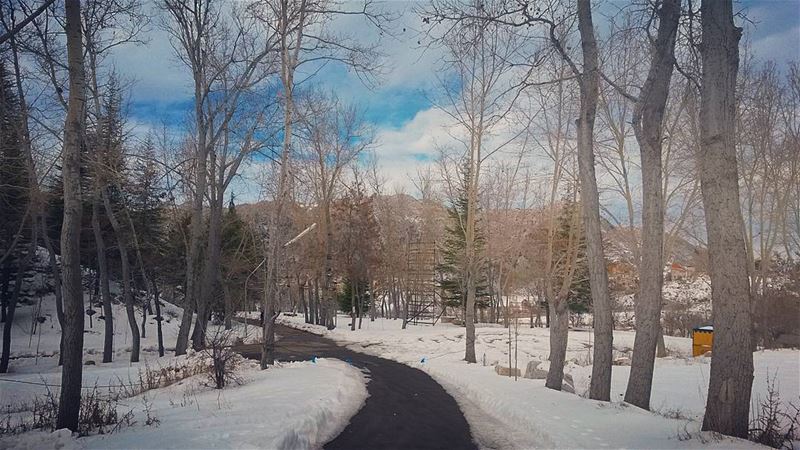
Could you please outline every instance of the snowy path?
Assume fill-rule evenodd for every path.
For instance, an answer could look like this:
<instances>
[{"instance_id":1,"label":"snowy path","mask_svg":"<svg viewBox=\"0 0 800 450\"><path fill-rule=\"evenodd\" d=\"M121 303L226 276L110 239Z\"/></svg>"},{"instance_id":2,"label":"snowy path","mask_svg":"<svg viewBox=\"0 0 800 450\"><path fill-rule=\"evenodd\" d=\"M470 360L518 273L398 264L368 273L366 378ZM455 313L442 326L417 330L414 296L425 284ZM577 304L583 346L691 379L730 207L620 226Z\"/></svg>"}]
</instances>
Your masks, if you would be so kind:
<instances>
[{"instance_id":1,"label":"snowy path","mask_svg":"<svg viewBox=\"0 0 800 450\"><path fill-rule=\"evenodd\" d=\"M364 449L450 448L465 449L476 448L471 435L469 426L457 403L440 385L424 372L400 363L346 349L323 337L279 325L278 332L280 339L275 347L280 360L308 360L315 356L336 358L349 362L366 374L370 380L367 386L369 396L361 410L351 419L350 423L340 435L324 446L328 449ZM260 358L260 350L255 346L244 346L239 349L246 357Z\"/></svg>"}]
</instances>

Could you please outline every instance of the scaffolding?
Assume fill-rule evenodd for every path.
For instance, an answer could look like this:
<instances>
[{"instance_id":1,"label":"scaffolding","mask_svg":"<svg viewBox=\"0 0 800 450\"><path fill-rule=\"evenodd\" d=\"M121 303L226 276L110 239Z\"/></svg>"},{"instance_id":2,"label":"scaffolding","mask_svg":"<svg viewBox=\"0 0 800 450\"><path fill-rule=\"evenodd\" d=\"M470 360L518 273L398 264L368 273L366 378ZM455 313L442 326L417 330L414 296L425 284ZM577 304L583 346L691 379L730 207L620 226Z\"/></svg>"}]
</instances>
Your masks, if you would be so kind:
<instances>
[{"instance_id":1,"label":"scaffolding","mask_svg":"<svg viewBox=\"0 0 800 450\"><path fill-rule=\"evenodd\" d=\"M435 242L413 242L408 245L407 268L408 279L407 288L407 307L405 320L407 324L420 325L435 325L441 315L441 297L437 288L436 270L437 266L437 251Z\"/></svg>"}]
</instances>

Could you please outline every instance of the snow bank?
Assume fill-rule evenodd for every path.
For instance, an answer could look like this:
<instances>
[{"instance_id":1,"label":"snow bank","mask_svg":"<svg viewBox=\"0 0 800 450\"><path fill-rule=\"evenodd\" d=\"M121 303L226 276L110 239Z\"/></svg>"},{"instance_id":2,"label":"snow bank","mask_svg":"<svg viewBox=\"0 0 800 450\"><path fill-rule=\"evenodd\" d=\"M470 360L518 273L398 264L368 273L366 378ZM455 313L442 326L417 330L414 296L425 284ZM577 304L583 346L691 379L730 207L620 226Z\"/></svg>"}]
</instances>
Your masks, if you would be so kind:
<instances>
[{"instance_id":1,"label":"snow bank","mask_svg":"<svg viewBox=\"0 0 800 450\"><path fill-rule=\"evenodd\" d=\"M241 373L247 383L217 391L204 385L202 375L166 388L151 391L125 401L125 406L134 411L134 425L111 434L74 438L65 429L53 434L40 432L0 439L0 448L40 449L51 448L255 448L298 449L319 448L340 433L366 400L366 377L357 369L341 361L318 359L316 363L308 362L284 364L262 371L253 365ZM148 415L144 406L148 404L149 416L157 419L157 425L145 425Z\"/></svg>"},{"instance_id":2,"label":"snow bank","mask_svg":"<svg viewBox=\"0 0 800 450\"><path fill-rule=\"evenodd\" d=\"M32 432L0 439L0 448L40 449L53 448L265 448L292 449L317 448L340 433L367 398L366 379L358 369L337 360L318 360L316 364L309 362L280 365L263 371L247 363L243 369L244 384L216 390L206 386L206 375L198 375L169 386L123 400L118 409L120 414L133 410L134 424L110 435L75 438L66 429L55 432ZM56 316L53 295L48 295L31 305L21 304L16 311L15 325L12 329L12 357L9 374L0 374L0 406L14 410L51 390L57 397L61 378L61 369L57 364L60 329ZM155 319L148 317L147 336L141 343L141 362L129 363L131 342L124 305L114 304L114 362L102 363L104 322L96 314L91 324L87 318L85 325L84 362L92 362L83 367L83 386L89 390L98 385L100 393L107 392L105 386L138 383L140 372L196 364L192 350L179 358L173 355L182 309L166 302L162 309L164 342L167 352L164 357L158 357ZM234 322L234 336L246 341L258 340L258 327L247 326L250 336L245 336L243 323ZM158 424L148 426L145 403ZM32 336L32 327L36 317L46 317ZM141 311L136 311L137 323L141 323ZM217 327L211 325L209 334Z\"/></svg>"}]
</instances>

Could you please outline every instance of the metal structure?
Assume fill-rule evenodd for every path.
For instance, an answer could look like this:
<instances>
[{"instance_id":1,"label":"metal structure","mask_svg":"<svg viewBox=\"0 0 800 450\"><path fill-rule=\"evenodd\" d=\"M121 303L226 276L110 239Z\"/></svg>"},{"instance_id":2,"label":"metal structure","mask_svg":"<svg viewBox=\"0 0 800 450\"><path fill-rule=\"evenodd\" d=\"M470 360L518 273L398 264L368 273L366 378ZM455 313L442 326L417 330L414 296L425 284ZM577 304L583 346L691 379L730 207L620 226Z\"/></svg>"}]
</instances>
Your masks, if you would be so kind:
<instances>
[{"instance_id":1,"label":"metal structure","mask_svg":"<svg viewBox=\"0 0 800 450\"><path fill-rule=\"evenodd\" d=\"M436 276L437 260L436 242L411 242L408 247L407 260L408 279L407 284L407 307L405 320L407 324L420 325L435 325L441 315L442 309L441 297L438 289Z\"/></svg>"}]
</instances>

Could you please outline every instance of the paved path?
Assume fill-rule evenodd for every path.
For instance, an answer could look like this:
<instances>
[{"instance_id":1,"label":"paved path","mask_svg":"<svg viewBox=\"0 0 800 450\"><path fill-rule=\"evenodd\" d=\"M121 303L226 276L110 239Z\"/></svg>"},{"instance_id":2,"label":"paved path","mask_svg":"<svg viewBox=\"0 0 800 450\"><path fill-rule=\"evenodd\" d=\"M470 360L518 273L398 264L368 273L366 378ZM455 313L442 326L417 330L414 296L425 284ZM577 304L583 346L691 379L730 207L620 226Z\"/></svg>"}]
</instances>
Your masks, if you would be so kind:
<instances>
[{"instance_id":1,"label":"paved path","mask_svg":"<svg viewBox=\"0 0 800 450\"><path fill-rule=\"evenodd\" d=\"M367 386L369 395L365 404L339 436L325 445L325 449L369 449L373 450L396 449L475 449L468 424L454 399L436 382L424 372L400 363L350 350L338 345L331 340L320 336L280 325L277 330L279 340L276 344L277 359L286 361L309 360L314 356L340 359L351 363L366 373L370 380ZM258 345L248 345L236 349L249 358L260 359L260 349Z\"/></svg>"}]
</instances>

